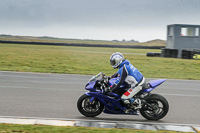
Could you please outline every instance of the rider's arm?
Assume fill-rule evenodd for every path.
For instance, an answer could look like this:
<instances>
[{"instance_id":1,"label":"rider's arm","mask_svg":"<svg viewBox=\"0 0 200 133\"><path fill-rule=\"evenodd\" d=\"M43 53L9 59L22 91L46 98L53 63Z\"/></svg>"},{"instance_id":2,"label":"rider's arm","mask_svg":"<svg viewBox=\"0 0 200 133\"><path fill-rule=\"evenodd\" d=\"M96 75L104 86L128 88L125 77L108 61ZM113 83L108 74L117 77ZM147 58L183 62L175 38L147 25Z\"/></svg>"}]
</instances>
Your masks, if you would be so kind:
<instances>
[{"instance_id":1,"label":"rider's arm","mask_svg":"<svg viewBox=\"0 0 200 133\"><path fill-rule=\"evenodd\" d=\"M111 90L112 91L119 88L124 82L128 74L128 72L125 65L124 66L121 72L122 73L118 73L121 75L119 80L118 80L112 85Z\"/></svg>"},{"instance_id":2,"label":"rider's arm","mask_svg":"<svg viewBox=\"0 0 200 133\"><path fill-rule=\"evenodd\" d=\"M118 76L118 72L117 72L110 77L112 78L116 78Z\"/></svg>"}]
</instances>

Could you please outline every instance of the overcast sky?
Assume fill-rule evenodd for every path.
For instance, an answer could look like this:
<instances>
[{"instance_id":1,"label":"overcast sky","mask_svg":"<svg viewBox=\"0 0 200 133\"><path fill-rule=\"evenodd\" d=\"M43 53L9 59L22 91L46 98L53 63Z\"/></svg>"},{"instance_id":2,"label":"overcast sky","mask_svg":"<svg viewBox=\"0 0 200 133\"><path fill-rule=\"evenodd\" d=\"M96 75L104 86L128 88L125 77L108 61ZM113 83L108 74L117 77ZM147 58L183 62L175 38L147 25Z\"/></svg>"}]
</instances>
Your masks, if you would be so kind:
<instances>
[{"instance_id":1,"label":"overcast sky","mask_svg":"<svg viewBox=\"0 0 200 133\"><path fill-rule=\"evenodd\" d=\"M109 40L123 40L121 39L129 40L133 39L142 42L154 39L161 39L166 40L166 26L170 24L191 24L200 25L200 0L0 0L0 34L22 35L31 36L48 36L65 38L86 39Z\"/></svg>"}]
</instances>

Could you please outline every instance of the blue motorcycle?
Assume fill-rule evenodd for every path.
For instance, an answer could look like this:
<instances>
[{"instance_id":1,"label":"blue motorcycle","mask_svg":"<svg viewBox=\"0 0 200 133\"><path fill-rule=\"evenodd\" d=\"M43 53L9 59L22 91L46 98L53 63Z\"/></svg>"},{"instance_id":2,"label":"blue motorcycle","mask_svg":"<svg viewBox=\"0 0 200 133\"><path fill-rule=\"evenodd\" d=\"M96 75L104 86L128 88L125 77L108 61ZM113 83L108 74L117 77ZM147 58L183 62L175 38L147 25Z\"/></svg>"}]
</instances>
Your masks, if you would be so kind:
<instances>
[{"instance_id":1,"label":"blue motorcycle","mask_svg":"<svg viewBox=\"0 0 200 133\"><path fill-rule=\"evenodd\" d=\"M119 90L121 91L115 93L107 91L109 87L113 84L114 84L117 79L113 78L110 79L102 72L92 77L87 84L86 83L85 89L89 91L84 94L78 99L77 106L78 109L81 114L87 117L94 117L102 113L103 112L109 114L135 115L138 115L138 111L145 118L149 120L157 120L161 119L166 116L167 112L168 114L169 106L168 101L162 96L158 94L152 94L151 91L164 82L167 79L163 79L153 80L143 86L143 88L138 94L133 97L135 99L139 99L140 102L135 103L130 105L125 105L123 101L122 103L121 95L127 91L127 85L125 84L121 85Z\"/></svg>"}]
</instances>

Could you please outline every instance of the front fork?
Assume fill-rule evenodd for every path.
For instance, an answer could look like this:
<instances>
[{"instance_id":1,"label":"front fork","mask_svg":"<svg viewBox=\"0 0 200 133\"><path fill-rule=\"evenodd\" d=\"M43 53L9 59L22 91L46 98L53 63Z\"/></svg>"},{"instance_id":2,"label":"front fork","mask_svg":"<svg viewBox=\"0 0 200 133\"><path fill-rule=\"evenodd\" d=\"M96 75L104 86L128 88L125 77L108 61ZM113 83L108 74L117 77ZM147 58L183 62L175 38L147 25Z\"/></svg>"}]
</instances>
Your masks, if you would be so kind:
<instances>
[{"instance_id":1,"label":"front fork","mask_svg":"<svg viewBox=\"0 0 200 133\"><path fill-rule=\"evenodd\" d=\"M95 97L91 97L90 102L93 103L95 99Z\"/></svg>"}]
</instances>

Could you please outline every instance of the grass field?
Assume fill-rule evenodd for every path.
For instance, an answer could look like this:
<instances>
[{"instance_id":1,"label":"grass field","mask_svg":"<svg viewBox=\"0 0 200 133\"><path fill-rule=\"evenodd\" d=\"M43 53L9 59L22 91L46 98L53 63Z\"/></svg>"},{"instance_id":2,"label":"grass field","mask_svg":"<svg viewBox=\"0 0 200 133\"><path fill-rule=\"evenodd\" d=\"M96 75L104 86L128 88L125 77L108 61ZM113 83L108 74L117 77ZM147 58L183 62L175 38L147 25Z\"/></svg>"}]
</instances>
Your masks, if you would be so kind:
<instances>
[{"instance_id":1,"label":"grass field","mask_svg":"<svg viewBox=\"0 0 200 133\"><path fill-rule=\"evenodd\" d=\"M60 127L52 126L34 125L24 125L6 124L0 124L0 133L35 133L115 133L145 133L178 133L174 131L153 131L143 130L125 129L111 129L99 128L75 127ZM180 131L179 133L181 133Z\"/></svg>"},{"instance_id":2,"label":"grass field","mask_svg":"<svg viewBox=\"0 0 200 133\"><path fill-rule=\"evenodd\" d=\"M129 59L135 67L136 67L142 72L145 77L150 78L158 78L181 79L193 79L200 80L200 60L191 60L170 58L150 57L146 57L146 52L160 52L160 50L144 49L132 49L110 48L105 48L83 47L76 47L54 46L31 45L11 44L0 44L0 71L14 71L31 72L54 73L82 74L91 75L97 74L98 72L102 71L108 75L110 75L116 72L110 65L109 61L110 55L114 52L120 52L124 53L125 58Z\"/></svg>"}]
</instances>

